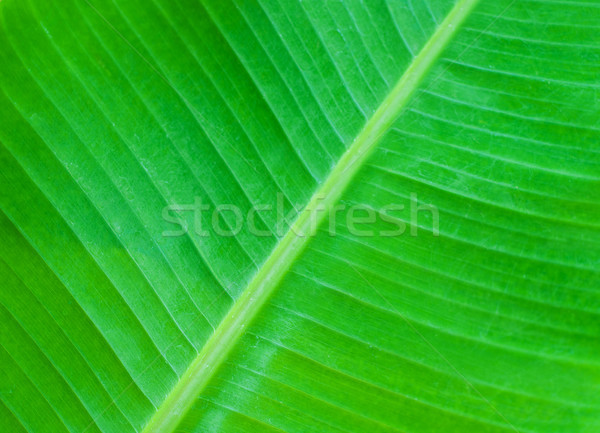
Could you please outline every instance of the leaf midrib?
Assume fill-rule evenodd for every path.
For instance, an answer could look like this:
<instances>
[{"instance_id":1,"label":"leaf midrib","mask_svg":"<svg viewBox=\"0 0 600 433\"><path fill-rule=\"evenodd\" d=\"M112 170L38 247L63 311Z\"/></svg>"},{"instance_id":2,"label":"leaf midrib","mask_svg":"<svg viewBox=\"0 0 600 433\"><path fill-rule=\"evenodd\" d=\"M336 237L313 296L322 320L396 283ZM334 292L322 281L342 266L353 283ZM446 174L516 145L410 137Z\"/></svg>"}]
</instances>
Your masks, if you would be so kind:
<instances>
[{"instance_id":1,"label":"leaf midrib","mask_svg":"<svg viewBox=\"0 0 600 433\"><path fill-rule=\"evenodd\" d=\"M227 358L239 339L277 288L282 279L308 244L332 207L339 199L351 181L409 101L412 95L462 23L470 13L479 0L459 0L412 62L391 91L368 121L297 218L286 234L279 242L194 360L145 427L142 433L170 433L174 431L217 370Z\"/></svg>"}]
</instances>

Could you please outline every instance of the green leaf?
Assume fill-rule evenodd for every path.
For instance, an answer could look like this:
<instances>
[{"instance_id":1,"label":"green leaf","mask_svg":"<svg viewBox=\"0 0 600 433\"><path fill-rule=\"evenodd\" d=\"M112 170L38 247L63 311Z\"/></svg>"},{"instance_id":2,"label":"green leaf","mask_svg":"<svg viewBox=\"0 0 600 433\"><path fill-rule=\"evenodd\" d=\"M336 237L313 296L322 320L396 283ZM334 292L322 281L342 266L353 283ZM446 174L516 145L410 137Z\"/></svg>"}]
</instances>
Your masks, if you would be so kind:
<instances>
[{"instance_id":1,"label":"green leaf","mask_svg":"<svg viewBox=\"0 0 600 433\"><path fill-rule=\"evenodd\" d=\"M345 0L68 1L6 0L0 1L0 207L0 321L0 431L5 432L432 432L598 432L600 425L600 3L564 0Z\"/></svg>"}]
</instances>

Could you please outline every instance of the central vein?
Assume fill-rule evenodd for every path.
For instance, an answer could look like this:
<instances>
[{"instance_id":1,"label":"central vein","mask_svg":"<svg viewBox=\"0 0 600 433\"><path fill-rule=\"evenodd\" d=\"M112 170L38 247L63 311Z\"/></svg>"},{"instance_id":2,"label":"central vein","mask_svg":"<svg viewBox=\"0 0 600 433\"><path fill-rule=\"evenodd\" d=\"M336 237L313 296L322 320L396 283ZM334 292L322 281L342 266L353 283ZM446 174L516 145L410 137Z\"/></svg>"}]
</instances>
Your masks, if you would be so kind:
<instances>
[{"instance_id":1,"label":"central vein","mask_svg":"<svg viewBox=\"0 0 600 433\"><path fill-rule=\"evenodd\" d=\"M448 43L457 29L479 0L459 0L408 68L341 158L325 181L313 196L287 233L280 241L195 359L144 429L142 433L172 433L191 407L219 367L224 362L239 339L276 289L284 276L305 248L330 209L335 205L355 175L395 120L406 106L410 98Z\"/></svg>"}]
</instances>

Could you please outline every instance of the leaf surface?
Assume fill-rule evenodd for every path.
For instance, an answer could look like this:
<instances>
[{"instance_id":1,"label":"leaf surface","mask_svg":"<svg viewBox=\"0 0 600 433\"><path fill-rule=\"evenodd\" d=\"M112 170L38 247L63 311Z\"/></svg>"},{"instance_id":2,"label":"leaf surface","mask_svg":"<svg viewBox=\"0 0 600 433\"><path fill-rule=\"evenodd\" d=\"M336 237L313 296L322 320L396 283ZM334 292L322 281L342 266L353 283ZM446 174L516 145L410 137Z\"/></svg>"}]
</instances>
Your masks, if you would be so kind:
<instances>
[{"instance_id":1,"label":"leaf surface","mask_svg":"<svg viewBox=\"0 0 600 433\"><path fill-rule=\"evenodd\" d=\"M535 0L329 1L71 1L60 5L34 0L0 2L1 229L1 430L9 432L439 432L596 432L600 426L600 295L600 101L600 5L593 2ZM199 204L237 208L244 216L260 205L272 207L244 220L238 233L235 211L225 211L199 234L191 207ZM377 218L353 225L345 218L352 206L373 210ZM182 218L188 229L182 236L172 236L175 218ZM281 231L277 208L294 224ZM390 203L405 207L387 212Z\"/></svg>"}]
</instances>

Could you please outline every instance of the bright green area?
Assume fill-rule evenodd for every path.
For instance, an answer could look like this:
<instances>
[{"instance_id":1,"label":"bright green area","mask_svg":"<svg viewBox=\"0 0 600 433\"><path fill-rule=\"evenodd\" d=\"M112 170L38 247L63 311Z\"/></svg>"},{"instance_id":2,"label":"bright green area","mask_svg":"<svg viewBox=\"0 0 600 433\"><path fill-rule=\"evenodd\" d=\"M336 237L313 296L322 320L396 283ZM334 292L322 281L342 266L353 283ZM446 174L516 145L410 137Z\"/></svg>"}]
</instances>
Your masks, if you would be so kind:
<instances>
[{"instance_id":1,"label":"bright green area","mask_svg":"<svg viewBox=\"0 0 600 433\"><path fill-rule=\"evenodd\" d=\"M210 432L598 432L600 428L600 3L576 1L498 0L452 0L394 1L206 1L74 0L57 4L35 0L0 1L0 233L0 432L122 432L145 431ZM326 207L361 205L377 211L392 203L406 206L392 218L359 225L361 230L388 231L407 224L401 237L361 236L348 228L342 211L334 223L325 213L314 238L278 233L275 212L257 213L256 226L273 234L258 237L246 226L235 236L162 236L174 227L161 217L166 204L234 204L245 213L258 203L275 205L278 194L297 227L310 227L314 204L321 196ZM425 209L410 218L413 194L439 211L439 236L433 236L434 215ZM234 215L225 212L220 227L234 227Z\"/></svg>"}]
</instances>

